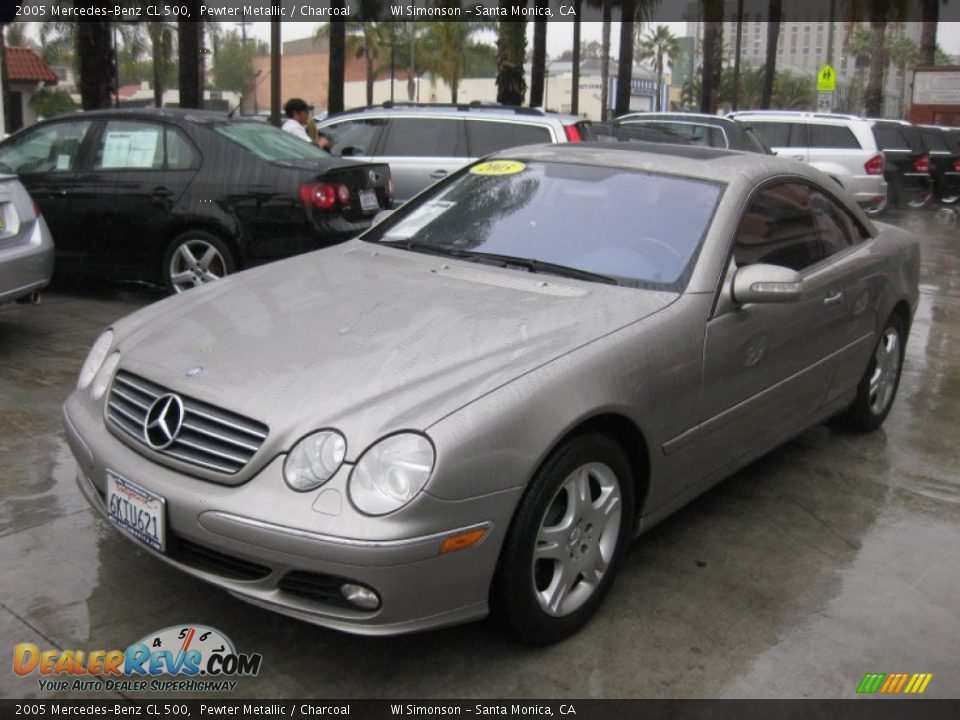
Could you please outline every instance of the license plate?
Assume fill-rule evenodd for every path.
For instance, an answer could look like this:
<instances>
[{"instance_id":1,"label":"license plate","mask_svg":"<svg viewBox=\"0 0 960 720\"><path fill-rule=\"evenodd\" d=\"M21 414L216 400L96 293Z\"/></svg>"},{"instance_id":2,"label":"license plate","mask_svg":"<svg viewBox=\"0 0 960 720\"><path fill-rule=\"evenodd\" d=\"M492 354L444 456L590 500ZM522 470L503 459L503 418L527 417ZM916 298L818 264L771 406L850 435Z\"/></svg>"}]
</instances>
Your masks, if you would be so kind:
<instances>
[{"instance_id":1,"label":"license plate","mask_svg":"<svg viewBox=\"0 0 960 720\"><path fill-rule=\"evenodd\" d=\"M121 530L141 541L153 549L161 552L165 552L165 499L154 493L107 470L107 499L108 519Z\"/></svg>"},{"instance_id":2,"label":"license plate","mask_svg":"<svg viewBox=\"0 0 960 720\"><path fill-rule=\"evenodd\" d=\"M367 211L379 209L379 205L375 191L371 190L361 190L359 193L361 207L363 211Z\"/></svg>"}]
</instances>

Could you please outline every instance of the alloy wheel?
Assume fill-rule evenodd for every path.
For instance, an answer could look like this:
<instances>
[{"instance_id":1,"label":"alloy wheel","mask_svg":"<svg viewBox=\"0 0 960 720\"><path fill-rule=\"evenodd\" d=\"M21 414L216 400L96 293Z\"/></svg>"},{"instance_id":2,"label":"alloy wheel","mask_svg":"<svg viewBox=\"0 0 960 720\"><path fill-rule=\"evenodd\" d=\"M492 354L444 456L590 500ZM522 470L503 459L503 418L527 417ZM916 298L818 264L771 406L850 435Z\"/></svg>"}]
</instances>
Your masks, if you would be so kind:
<instances>
[{"instance_id":1,"label":"alloy wheel","mask_svg":"<svg viewBox=\"0 0 960 720\"><path fill-rule=\"evenodd\" d=\"M226 261L218 249L207 241L200 239L186 240L177 247L170 258L169 271L170 282L174 291L178 293L221 278L228 274Z\"/></svg>"},{"instance_id":2,"label":"alloy wheel","mask_svg":"<svg viewBox=\"0 0 960 720\"><path fill-rule=\"evenodd\" d=\"M880 415L886 410L893 398L898 378L901 359L900 346L900 336L895 327L887 327L877 347L874 358L874 369L869 381L869 405L872 412L876 415Z\"/></svg>"}]
</instances>

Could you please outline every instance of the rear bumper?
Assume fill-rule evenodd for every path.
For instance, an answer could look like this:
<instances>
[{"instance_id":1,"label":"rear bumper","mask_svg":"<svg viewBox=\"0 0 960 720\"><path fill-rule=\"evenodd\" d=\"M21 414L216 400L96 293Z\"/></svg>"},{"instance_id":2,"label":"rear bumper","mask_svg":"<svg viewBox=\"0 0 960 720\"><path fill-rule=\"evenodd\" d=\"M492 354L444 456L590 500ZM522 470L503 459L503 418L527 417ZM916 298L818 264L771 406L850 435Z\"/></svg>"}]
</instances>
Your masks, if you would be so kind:
<instances>
[{"instance_id":1,"label":"rear bumper","mask_svg":"<svg viewBox=\"0 0 960 720\"><path fill-rule=\"evenodd\" d=\"M849 176L842 178L846 188L851 194L859 205L870 205L881 201L887 197L888 185L883 176L875 175L858 175L856 176Z\"/></svg>"},{"instance_id":2,"label":"rear bumper","mask_svg":"<svg viewBox=\"0 0 960 720\"><path fill-rule=\"evenodd\" d=\"M54 247L49 230L41 217L33 222L33 227L27 230L28 239L5 247L0 240L0 304L11 302L39 291L48 284L54 268Z\"/></svg>"}]
</instances>

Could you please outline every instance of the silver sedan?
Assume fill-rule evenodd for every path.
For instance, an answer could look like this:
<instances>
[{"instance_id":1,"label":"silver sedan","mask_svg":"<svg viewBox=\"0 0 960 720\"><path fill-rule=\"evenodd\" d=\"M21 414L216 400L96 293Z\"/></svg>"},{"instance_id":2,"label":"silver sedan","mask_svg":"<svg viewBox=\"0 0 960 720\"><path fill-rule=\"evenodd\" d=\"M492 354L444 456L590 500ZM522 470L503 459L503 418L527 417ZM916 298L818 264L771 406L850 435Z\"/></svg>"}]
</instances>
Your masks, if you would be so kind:
<instances>
[{"instance_id":1,"label":"silver sedan","mask_svg":"<svg viewBox=\"0 0 960 720\"><path fill-rule=\"evenodd\" d=\"M67 435L78 463L78 484L94 508L137 545L176 567L256 605L324 626L365 634L395 634L472 620L494 611L520 641L542 644L565 638L586 623L608 591L630 541L714 484L806 428L833 417L859 432L878 428L894 403L907 334L919 298L917 241L896 229L872 224L834 182L813 168L775 158L694 147L557 145L515 149L464 168L349 243L251 270L159 303L115 323L96 342L63 409Z\"/></svg>"},{"instance_id":2,"label":"silver sedan","mask_svg":"<svg viewBox=\"0 0 960 720\"><path fill-rule=\"evenodd\" d=\"M23 302L38 302L40 291L50 282L54 265L54 244L49 230L38 208L16 176L0 174L0 304L16 301Z\"/></svg>"}]
</instances>

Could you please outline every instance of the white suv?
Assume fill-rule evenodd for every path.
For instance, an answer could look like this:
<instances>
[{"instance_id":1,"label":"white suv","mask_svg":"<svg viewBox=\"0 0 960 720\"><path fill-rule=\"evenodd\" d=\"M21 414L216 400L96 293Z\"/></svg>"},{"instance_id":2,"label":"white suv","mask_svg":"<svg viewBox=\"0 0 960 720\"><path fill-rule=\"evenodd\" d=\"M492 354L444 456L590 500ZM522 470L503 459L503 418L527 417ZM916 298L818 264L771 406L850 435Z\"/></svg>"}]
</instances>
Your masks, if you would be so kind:
<instances>
[{"instance_id":1,"label":"white suv","mask_svg":"<svg viewBox=\"0 0 960 720\"><path fill-rule=\"evenodd\" d=\"M878 214L886 206L887 184L884 178L884 156L878 148L871 126L866 120L850 115L787 111L743 111L732 113L728 116L749 123L753 130L777 155L809 163L833 178L852 195L868 214Z\"/></svg>"},{"instance_id":2,"label":"white suv","mask_svg":"<svg viewBox=\"0 0 960 720\"><path fill-rule=\"evenodd\" d=\"M478 158L507 148L530 144L584 141L588 123L581 118L533 109L475 103L465 105L393 103L347 111L329 117L318 125L318 129L330 138L332 155L389 163L394 184L395 204L402 204L427 187Z\"/></svg>"}]
</instances>

